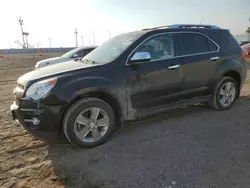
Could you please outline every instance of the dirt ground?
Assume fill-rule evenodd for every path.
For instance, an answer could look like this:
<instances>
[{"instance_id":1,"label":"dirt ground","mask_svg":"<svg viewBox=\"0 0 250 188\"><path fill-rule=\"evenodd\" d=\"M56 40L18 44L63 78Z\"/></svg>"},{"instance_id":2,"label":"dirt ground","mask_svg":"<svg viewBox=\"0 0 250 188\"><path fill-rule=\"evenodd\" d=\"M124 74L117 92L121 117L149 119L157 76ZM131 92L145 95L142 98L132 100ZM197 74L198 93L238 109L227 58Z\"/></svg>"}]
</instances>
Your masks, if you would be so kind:
<instances>
[{"instance_id":1,"label":"dirt ground","mask_svg":"<svg viewBox=\"0 0 250 188\"><path fill-rule=\"evenodd\" d=\"M43 58L32 55L13 55L0 58L0 105L0 187L34 187L38 188L67 187L85 187L89 188L108 187L143 187L184 188L188 187L193 188L217 188L228 187L246 188L250 186L250 99L250 59L248 63L248 76L240 98L231 110L220 112L211 110L204 106L197 106L186 108L170 114L145 120L118 131L105 145L86 150L76 149L63 139L54 145L48 145L42 141L36 139L16 123L12 121L9 107L13 100L12 93L18 77L33 68L36 61L59 54L43 54Z\"/></svg>"}]
</instances>

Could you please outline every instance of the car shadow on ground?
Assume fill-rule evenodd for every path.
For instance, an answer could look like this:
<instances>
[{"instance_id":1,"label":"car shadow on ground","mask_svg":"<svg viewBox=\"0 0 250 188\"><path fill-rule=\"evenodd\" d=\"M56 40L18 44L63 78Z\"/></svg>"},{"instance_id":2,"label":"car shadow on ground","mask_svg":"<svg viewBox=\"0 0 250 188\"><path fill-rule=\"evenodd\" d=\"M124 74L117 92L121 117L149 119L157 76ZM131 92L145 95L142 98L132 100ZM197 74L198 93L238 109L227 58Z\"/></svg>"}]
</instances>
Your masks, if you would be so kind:
<instances>
[{"instance_id":1,"label":"car shadow on ground","mask_svg":"<svg viewBox=\"0 0 250 188\"><path fill-rule=\"evenodd\" d=\"M211 110L204 105L198 105L178 110L167 114L163 114L134 123L127 127L118 130L107 143L97 147L89 149L79 149L72 146L63 138L61 143L54 144L48 148L49 156L52 161L53 168L58 178L67 187L166 187L170 186L175 187L204 187L207 185L212 185L220 187L229 187L241 180L240 187L250 183L250 173L247 167L250 167L249 155L250 131L249 127L250 121L248 117L250 110L250 101L246 99L241 99L235 105L233 109L221 112Z\"/></svg>"}]
</instances>

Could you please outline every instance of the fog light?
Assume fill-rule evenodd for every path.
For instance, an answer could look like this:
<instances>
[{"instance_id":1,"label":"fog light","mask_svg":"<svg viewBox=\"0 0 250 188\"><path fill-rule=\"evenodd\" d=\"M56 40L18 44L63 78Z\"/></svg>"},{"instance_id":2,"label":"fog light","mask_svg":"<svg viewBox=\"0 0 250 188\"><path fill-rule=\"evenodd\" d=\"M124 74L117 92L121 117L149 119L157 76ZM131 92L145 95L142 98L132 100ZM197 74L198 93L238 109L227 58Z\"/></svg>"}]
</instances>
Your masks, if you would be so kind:
<instances>
[{"instance_id":1,"label":"fog light","mask_svg":"<svg viewBox=\"0 0 250 188\"><path fill-rule=\"evenodd\" d=\"M40 121L38 118L34 118L33 117L32 122L34 125L39 125Z\"/></svg>"}]
</instances>

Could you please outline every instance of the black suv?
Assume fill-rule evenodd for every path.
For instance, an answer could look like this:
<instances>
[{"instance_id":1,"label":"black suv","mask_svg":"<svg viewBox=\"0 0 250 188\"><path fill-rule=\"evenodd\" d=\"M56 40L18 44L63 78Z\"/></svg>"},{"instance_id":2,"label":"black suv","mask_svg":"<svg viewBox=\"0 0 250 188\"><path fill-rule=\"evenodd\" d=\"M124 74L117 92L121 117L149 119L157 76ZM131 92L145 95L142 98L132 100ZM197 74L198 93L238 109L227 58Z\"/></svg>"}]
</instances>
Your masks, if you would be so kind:
<instances>
[{"instance_id":1,"label":"black suv","mask_svg":"<svg viewBox=\"0 0 250 188\"><path fill-rule=\"evenodd\" d=\"M104 43L86 56L80 62L68 62L43 68L29 72L18 79L17 86L14 91L15 100L11 107L13 118L19 121L27 130L40 137L49 133L56 133L62 129L69 141L76 146L85 147L92 147L104 143L114 131L117 126L122 126L124 121L136 119L171 109L199 103L207 103L215 110L228 110L239 96L240 90L246 78L246 70L241 48L239 44L229 31L212 25L172 25L132 32L119 35Z\"/></svg>"}]
</instances>

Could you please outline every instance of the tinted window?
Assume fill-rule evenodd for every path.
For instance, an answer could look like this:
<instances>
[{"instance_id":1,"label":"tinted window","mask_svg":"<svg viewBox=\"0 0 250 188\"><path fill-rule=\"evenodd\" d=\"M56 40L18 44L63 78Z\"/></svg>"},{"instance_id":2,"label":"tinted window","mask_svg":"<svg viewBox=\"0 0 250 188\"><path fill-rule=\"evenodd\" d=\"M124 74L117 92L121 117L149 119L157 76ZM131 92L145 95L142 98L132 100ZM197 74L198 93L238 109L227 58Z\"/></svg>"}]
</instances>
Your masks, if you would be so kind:
<instances>
[{"instance_id":1,"label":"tinted window","mask_svg":"<svg viewBox=\"0 0 250 188\"><path fill-rule=\"evenodd\" d=\"M211 40L208 39L207 42L208 40L209 50L210 51L217 51L218 50L218 46L214 44Z\"/></svg>"},{"instance_id":2,"label":"tinted window","mask_svg":"<svg viewBox=\"0 0 250 188\"><path fill-rule=\"evenodd\" d=\"M200 53L213 52L218 50L218 46L216 44L206 37L200 34L190 33L185 33L181 34L178 34L181 46L181 55L185 55L194 54Z\"/></svg>"},{"instance_id":3,"label":"tinted window","mask_svg":"<svg viewBox=\"0 0 250 188\"><path fill-rule=\"evenodd\" d=\"M134 53L139 52L146 52L150 53L151 57L151 60L161 59L165 59L170 58L175 56L174 47L174 39L173 34L162 34L151 38L144 42Z\"/></svg>"},{"instance_id":4,"label":"tinted window","mask_svg":"<svg viewBox=\"0 0 250 188\"><path fill-rule=\"evenodd\" d=\"M181 46L181 55L185 55L201 53L209 52L209 48L207 40L208 39L204 36L199 34L189 33L180 33L182 34L178 34Z\"/></svg>"}]
</instances>

